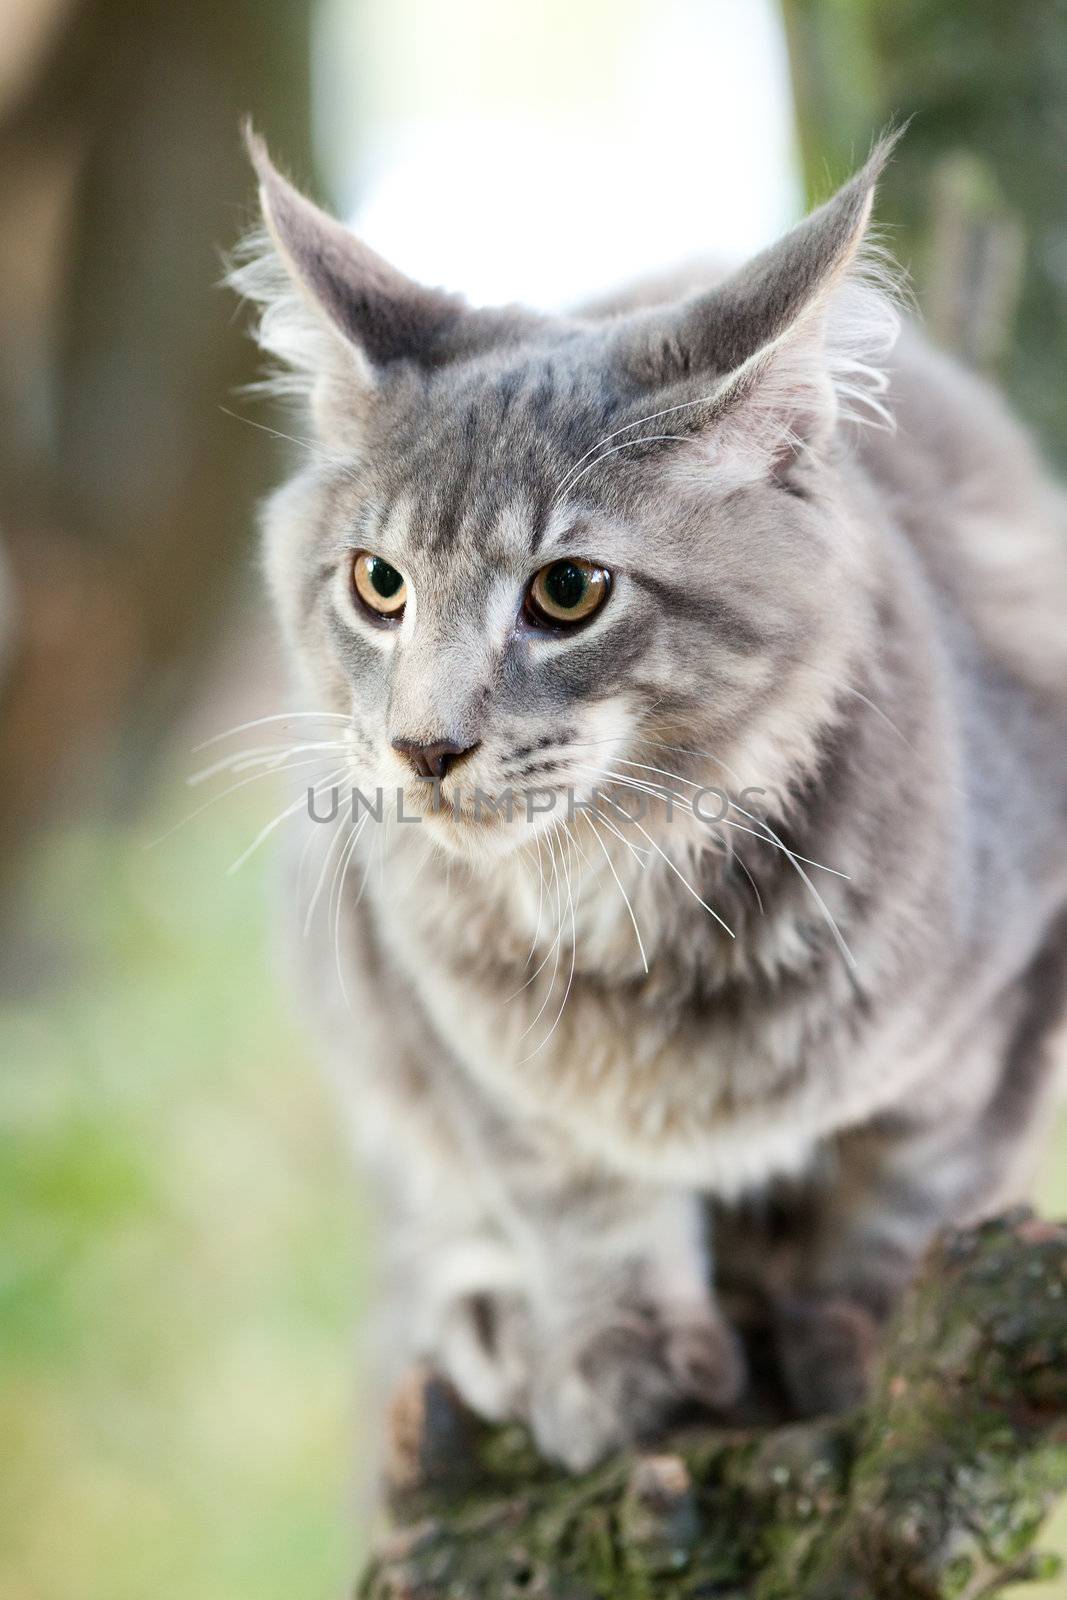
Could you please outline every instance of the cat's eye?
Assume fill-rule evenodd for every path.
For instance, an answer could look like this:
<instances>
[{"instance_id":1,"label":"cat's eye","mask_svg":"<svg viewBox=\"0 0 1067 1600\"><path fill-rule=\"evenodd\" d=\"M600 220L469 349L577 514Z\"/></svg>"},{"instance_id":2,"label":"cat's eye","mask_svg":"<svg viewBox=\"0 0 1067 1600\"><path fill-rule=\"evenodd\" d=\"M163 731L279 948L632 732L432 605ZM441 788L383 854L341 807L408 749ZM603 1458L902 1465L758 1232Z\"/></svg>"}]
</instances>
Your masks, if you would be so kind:
<instances>
[{"instance_id":1,"label":"cat's eye","mask_svg":"<svg viewBox=\"0 0 1067 1600\"><path fill-rule=\"evenodd\" d=\"M607 600L611 586L611 576L608 571L580 558L565 558L552 563L536 573L527 590L524 607L527 618L536 626L548 629L559 629L588 621Z\"/></svg>"},{"instance_id":2,"label":"cat's eye","mask_svg":"<svg viewBox=\"0 0 1067 1600\"><path fill-rule=\"evenodd\" d=\"M364 607L380 619L396 623L401 619L407 598L407 584L402 574L383 558L366 551L358 551L352 559L352 585L357 597Z\"/></svg>"}]
</instances>

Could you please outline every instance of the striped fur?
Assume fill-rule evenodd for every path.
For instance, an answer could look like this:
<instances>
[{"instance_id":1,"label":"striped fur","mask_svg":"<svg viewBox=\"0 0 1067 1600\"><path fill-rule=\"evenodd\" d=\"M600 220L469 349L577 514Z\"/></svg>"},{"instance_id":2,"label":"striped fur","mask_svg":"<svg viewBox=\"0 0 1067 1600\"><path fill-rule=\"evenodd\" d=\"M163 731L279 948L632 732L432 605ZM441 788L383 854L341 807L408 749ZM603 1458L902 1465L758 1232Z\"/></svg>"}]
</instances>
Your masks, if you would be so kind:
<instances>
[{"instance_id":1,"label":"striped fur","mask_svg":"<svg viewBox=\"0 0 1067 1600\"><path fill-rule=\"evenodd\" d=\"M313 1011L344 1084L360 1146L380 1179L392 1357L435 1358L484 1414L528 1417L545 1451L575 1467L660 1424L680 1403L730 1406L744 1383L742 1351L717 1301L716 1278L745 1280L775 1329L797 1408L849 1404L860 1388L876 1329L935 1229L999 1203L1019 1178L1048 1101L1048 1040L1060 1017L1067 888L1064 505L995 398L907 329L890 351L895 313L865 254L874 185L886 148L820 211L738 274L654 283L569 317L481 310L407 281L287 186L254 144L275 268L240 269L237 283L262 306L261 341L288 365L316 436L307 461L266 514L267 576L307 704L344 718L347 771L365 793L379 785L423 820L311 838L311 856L336 848L338 903L303 948ZM522 625L522 592L536 569L563 555L587 557L615 574L610 601L586 629L555 638ZM410 598L401 625L382 629L359 612L348 579L354 549L378 552L405 574ZM397 737L474 747L444 783L441 812L390 742ZM554 793L554 814L479 819L468 798L471 790ZM710 785L727 790L731 809L710 827L684 801ZM598 820L562 807L599 787L609 796Z\"/></svg>"}]
</instances>

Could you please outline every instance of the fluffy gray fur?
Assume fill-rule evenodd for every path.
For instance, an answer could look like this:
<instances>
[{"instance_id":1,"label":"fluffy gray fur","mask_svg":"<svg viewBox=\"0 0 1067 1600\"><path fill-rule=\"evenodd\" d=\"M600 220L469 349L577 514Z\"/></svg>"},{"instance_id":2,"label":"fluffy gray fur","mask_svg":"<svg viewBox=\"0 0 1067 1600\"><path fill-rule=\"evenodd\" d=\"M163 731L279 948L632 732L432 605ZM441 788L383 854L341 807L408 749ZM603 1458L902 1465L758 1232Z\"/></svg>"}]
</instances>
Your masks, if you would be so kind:
<instances>
[{"instance_id":1,"label":"fluffy gray fur","mask_svg":"<svg viewBox=\"0 0 1067 1600\"><path fill-rule=\"evenodd\" d=\"M309 851L332 852L293 895L293 925L304 921L311 882L327 883L305 944L312 996L380 1194L392 1359L430 1358L485 1416L528 1419L544 1452L578 1469L689 1404L729 1408L746 1382L742 1344L722 1309L721 1283L739 1283L772 1332L796 1410L848 1405L861 1389L875 1333L936 1228L972 1218L1024 1188L1051 1081L1049 1039L1064 1004L1067 848L1064 504L994 396L906 327L893 349L896 318L865 239L884 145L835 197L737 274L684 273L567 317L482 308L411 282L290 187L252 139L269 242L235 276L261 308L260 341L285 367L314 435L306 465L268 504L265 547L270 586L307 706L324 715L346 783L396 794L421 823L316 829ZM534 572L564 554L590 559L614 574L611 598L587 627L555 636L525 625L521 597ZM399 626L374 623L352 597L355 550L380 553L405 575L409 599ZM476 817L471 790L593 794L598 812ZM473 747L432 796L393 739ZM665 801L710 784L730 792L732 807L716 827Z\"/></svg>"}]
</instances>

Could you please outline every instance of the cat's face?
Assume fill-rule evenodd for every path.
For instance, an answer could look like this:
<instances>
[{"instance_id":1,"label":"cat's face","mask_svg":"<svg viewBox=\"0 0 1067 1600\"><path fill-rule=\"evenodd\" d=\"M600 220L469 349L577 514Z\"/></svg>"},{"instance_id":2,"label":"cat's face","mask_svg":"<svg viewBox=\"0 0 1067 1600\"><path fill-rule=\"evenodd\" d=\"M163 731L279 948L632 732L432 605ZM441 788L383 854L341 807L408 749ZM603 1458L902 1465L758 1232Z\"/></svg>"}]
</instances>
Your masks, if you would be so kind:
<instances>
[{"instance_id":1,"label":"cat's face","mask_svg":"<svg viewBox=\"0 0 1067 1600\"><path fill-rule=\"evenodd\" d=\"M827 346L828 307L811 303L821 283L829 296L856 248L868 211L870 179L855 182L781 246L782 262L761 258L749 276L680 303L602 319L550 319L512 311L477 312L411 285L287 188L258 153L268 215L287 268L309 297L274 344L290 356L304 316L303 360L319 439L303 472L273 499L268 518L268 564L273 592L315 706L350 717L351 779L366 795L381 789L451 849L474 857L511 851L599 791L601 814L634 798L634 783L684 782L774 787L795 761L827 696L826 670L849 635L850 592L859 580L859 537L844 508L832 450L837 401Z\"/></svg>"}]
</instances>

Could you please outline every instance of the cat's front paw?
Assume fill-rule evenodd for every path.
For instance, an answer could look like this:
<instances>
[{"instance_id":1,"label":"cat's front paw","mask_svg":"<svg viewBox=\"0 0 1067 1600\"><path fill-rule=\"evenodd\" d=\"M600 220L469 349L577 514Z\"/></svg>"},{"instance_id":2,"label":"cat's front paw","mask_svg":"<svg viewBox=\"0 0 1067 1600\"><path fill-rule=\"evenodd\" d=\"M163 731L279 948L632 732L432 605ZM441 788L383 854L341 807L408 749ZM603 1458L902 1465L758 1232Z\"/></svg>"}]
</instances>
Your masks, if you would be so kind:
<instances>
[{"instance_id":1,"label":"cat's front paw","mask_svg":"<svg viewBox=\"0 0 1067 1600\"><path fill-rule=\"evenodd\" d=\"M776 1334L781 1371L794 1409L803 1417L842 1413L862 1403L868 1390L880 1340L879 1324L864 1306L843 1296L820 1298L796 1298L778 1306Z\"/></svg>"},{"instance_id":2,"label":"cat's front paw","mask_svg":"<svg viewBox=\"0 0 1067 1600\"><path fill-rule=\"evenodd\" d=\"M517 1294L489 1291L458 1296L446 1309L441 1320L434 1357L465 1403L479 1415L493 1422L525 1417L528 1409L533 1338L526 1299Z\"/></svg>"},{"instance_id":3,"label":"cat's front paw","mask_svg":"<svg viewBox=\"0 0 1067 1600\"><path fill-rule=\"evenodd\" d=\"M608 1327L575 1339L566 1339L539 1353L530 1384L529 1421L540 1451L574 1471L585 1471L612 1451L654 1436L684 1409L694 1405L718 1413L735 1403L744 1385L744 1364L739 1341L731 1328L711 1309L686 1307L683 1311L661 1308L624 1315Z\"/></svg>"}]
</instances>

